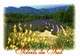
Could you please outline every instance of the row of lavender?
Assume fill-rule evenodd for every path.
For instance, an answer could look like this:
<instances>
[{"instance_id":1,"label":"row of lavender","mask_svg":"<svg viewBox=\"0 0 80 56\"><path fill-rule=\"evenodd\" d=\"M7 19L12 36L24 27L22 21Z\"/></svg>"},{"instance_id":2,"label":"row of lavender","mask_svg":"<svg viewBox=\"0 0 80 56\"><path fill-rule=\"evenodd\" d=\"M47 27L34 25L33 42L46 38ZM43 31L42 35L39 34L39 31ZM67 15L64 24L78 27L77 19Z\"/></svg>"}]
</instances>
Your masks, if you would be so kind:
<instances>
[{"instance_id":1,"label":"row of lavender","mask_svg":"<svg viewBox=\"0 0 80 56\"><path fill-rule=\"evenodd\" d=\"M39 19L41 20L37 20L26 22L21 22L22 25L20 26L24 29L28 28L26 29L31 30L38 30L42 31L47 30L51 31L52 28L52 32L57 32L58 28L57 30L57 25L59 29L62 29L60 25L62 25L62 26L65 30L67 28L64 26L60 23L54 21L50 19L44 19L46 20ZM8 27L11 28L13 28L14 24L16 24L18 26L19 23L8 23ZM32 24L32 28L28 27L31 25L29 24ZM54 25L54 29L53 27ZM18 28L18 27L17 26L17 28Z\"/></svg>"}]
</instances>

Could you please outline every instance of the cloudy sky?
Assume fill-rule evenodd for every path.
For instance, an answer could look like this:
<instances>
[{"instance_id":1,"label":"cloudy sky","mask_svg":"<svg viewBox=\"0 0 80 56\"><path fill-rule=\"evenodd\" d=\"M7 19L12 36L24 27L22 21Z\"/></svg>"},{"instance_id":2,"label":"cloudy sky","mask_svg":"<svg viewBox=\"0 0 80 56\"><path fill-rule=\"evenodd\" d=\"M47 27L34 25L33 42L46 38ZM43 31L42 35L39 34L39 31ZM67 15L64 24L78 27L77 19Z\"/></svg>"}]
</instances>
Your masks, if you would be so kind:
<instances>
[{"instance_id":1,"label":"cloudy sky","mask_svg":"<svg viewBox=\"0 0 80 56\"><path fill-rule=\"evenodd\" d=\"M14 7L27 6L33 7L38 9L42 8L51 7L55 6L53 7L58 6L64 5L67 4L65 5L69 4L73 4L68 1L66 2L63 0L64 1L55 0L57 1L49 0L25 0L27 1L23 0L12 0L14 1L10 0L5 0L4 2L3 0L2 6L5 7L14 6Z\"/></svg>"}]
</instances>

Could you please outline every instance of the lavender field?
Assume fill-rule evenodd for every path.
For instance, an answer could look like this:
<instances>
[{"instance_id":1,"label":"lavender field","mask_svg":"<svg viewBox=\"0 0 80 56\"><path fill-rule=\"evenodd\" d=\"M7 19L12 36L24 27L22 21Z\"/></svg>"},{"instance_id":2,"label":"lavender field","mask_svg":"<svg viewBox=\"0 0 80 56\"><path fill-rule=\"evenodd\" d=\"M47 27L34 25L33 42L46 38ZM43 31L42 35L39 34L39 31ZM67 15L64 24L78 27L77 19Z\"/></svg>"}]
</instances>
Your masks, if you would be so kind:
<instances>
[{"instance_id":1,"label":"lavender field","mask_svg":"<svg viewBox=\"0 0 80 56\"><path fill-rule=\"evenodd\" d=\"M44 30L48 30L51 31L52 29L53 32L57 32L58 28L59 30L63 30L62 29L60 25L62 25L62 26L65 30L67 28L64 26L60 23L54 21L50 19L47 19L43 20L37 20L26 22L21 22L22 25L20 26L24 29L33 30L37 30L42 29L44 32ZM8 23L8 25L7 23L8 27L13 27L14 25L15 24L18 26L19 23ZM30 24L32 24L32 28L29 27ZM17 27L17 28L18 28L19 27Z\"/></svg>"}]
</instances>

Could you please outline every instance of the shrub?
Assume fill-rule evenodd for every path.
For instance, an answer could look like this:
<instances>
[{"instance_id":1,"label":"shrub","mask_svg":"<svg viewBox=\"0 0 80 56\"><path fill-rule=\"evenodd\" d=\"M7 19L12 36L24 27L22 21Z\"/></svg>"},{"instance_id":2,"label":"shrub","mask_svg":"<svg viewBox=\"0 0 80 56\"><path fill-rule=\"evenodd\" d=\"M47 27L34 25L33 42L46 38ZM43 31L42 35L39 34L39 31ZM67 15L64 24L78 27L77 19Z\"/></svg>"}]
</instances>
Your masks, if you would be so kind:
<instances>
[{"instance_id":1,"label":"shrub","mask_svg":"<svg viewBox=\"0 0 80 56\"><path fill-rule=\"evenodd\" d=\"M51 32L52 35L56 35L56 32L54 31Z\"/></svg>"}]
</instances>

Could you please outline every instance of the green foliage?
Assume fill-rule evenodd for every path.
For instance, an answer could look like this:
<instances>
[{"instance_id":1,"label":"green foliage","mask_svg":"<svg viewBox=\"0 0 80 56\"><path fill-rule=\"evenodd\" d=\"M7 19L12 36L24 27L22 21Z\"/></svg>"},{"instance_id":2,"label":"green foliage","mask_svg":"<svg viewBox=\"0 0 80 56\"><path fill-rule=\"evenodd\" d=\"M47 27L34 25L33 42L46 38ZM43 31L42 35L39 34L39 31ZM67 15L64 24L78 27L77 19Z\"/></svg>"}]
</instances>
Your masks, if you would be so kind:
<instances>
[{"instance_id":1,"label":"green foliage","mask_svg":"<svg viewBox=\"0 0 80 56\"><path fill-rule=\"evenodd\" d=\"M64 17L64 11L58 11L54 13L53 14L53 19L51 20L54 20L58 22L63 22L62 18Z\"/></svg>"},{"instance_id":2,"label":"green foliage","mask_svg":"<svg viewBox=\"0 0 80 56\"><path fill-rule=\"evenodd\" d=\"M52 29L48 28L45 30L52 31L50 30Z\"/></svg>"},{"instance_id":3,"label":"green foliage","mask_svg":"<svg viewBox=\"0 0 80 56\"><path fill-rule=\"evenodd\" d=\"M56 32L52 31L51 33L52 35L56 35Z\"/></svg>"},{"instance_id":4,"label":"green foliage","mask_svg":"<svg viewBox=\"0 0 80 56\"><path fill-rule=\"evenodd\" d=\"M56 41L57 45L58 43L59 49L73 49L74 47L74 40L73 36L68 36L70 37L66 36L65 38L64 34L61 33L59 37Z\"/></svg>"},{"instance_id":5,"label":"green foliage","mask_svg":"<svg viewBox=\"0 0 80 56\"><path fill-rule=\"evenodd\" d=\"M64 13L63 21L64 20L63 22L65 23L66 22L68 26L73 26L74 22L74 6L73 5L69 7L68 7Z\"/></svg>"},{"instance_id":6,"label":"green foliage","mask_svg":"<svg viewBox=\"0 0 80 56\"><path fill-rule=\"evenodd\" d=\"M8 38L10 34L9 28L5 26L7 25L4 25L4 26L4 45L5 43L4 47L6 47L7 46Z\"/></svg>"},{"instance_id":7,"label":"green foliage","mask_svg":"<svg viewBox=\"0 0 80 56\"><path fill-rule=\"evenodd\" d=\"M29 12L27 10L26 16L29 17Z\"/></svg>"},{"instance_id":8,"label":"green foliage","mask_svg":"<svg viewBox=\"0 0 80 56\"><path fill-rule=\"evenodd\" d=\"M39 27L38 31L43 32L44 32L44 28L42 28L40 29Z\"/></svg>"}]
</instances>

